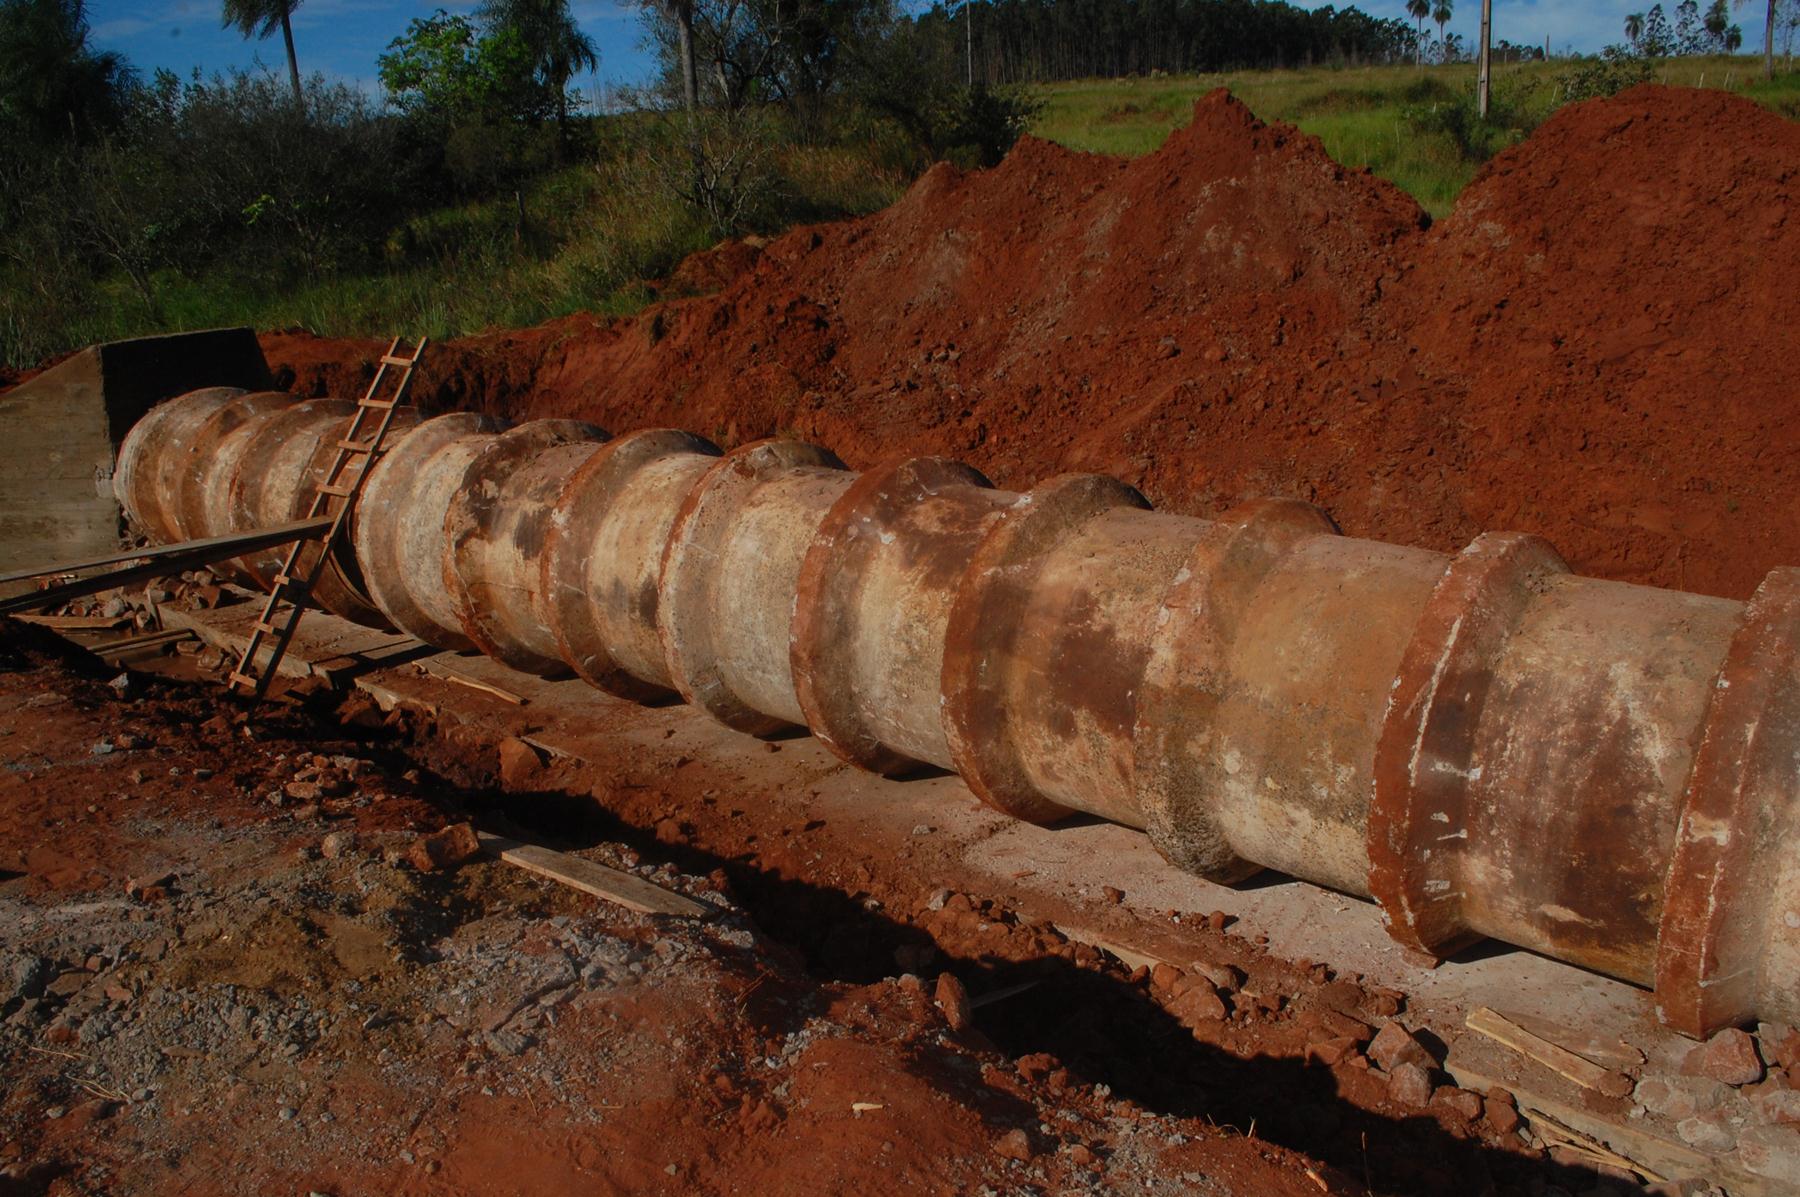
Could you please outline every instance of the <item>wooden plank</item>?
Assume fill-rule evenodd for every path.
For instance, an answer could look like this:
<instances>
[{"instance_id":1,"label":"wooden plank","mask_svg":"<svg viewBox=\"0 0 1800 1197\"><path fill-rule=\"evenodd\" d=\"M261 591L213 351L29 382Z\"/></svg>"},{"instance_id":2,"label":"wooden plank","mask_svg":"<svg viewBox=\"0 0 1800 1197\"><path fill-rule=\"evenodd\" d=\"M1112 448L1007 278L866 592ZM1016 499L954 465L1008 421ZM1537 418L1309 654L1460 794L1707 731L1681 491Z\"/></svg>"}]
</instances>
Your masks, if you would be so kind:
<instances>
[{"instance_id":1,"label":"wooden plank","mask_svg":"<svg viewBox=\"0 0 1800 1197\"><path fill-rule=\"evenodd\" d=\"M1611 1097L1622 1097L1631 1092L1632 1086L1629 1078L1600 1066L1526 1030L1490 1008L1480 1007L1467 1016L1465 1024L1468 1028L1511 1048L1579 1085Z\"/></svg>"},{"instance_id":2,"label":"wooden plank","mask_svg":"<svg viewBox=\"0 0 1800 1197\"><path fill-rule=\"evenodd\" d=\"M22 614L17 617L20 621L58 631L93 631L112 630L123 627L131 622L129 617L123 616L110 618L97 617L41 615Z\"/></svg>"},{"instance_id":3,"label":"wooden plank","mask_svg":"<svg viewBox=\"0 0 1800 1197\"><path fill-rule=\"evenodd\" d=\"M1551 1019L1511 1011L1507 1016L1509 1021L1540 1038L1558 1045L1575 1054L1604 1068L1623 1072L1644 1063L1646 1054L1615 1036L1597 1028L1560 1025Z\"/></svg>"},{"instance_id":4,"label":"wooden plank","mask_svg":"<svg viewBox=\"0 0 1800 1197\"><path fill-rule=\"evenodd\" d=\"M1588 1109L1548 1093L1531 1084L1509 1079L1467 1062L1453 1049L1445 1067L1458 1086L1480 1092L1497 1086L1513 1093L1520 1110L1535 1131L1543 1118L1581 1134L1629 1160L1639 1172L1681 1179L1698 1178L1726 1187L1733 1197L1763 1197L1775 1191L1768 1181L1756 1177L1736 1165L1735 1155L1722 1157L1698 1151L1646 1125L1635 1125ZM1556 1135L1540 1136L1550 1142Z\"/></svg>"},{"instance_id":5,"label":"wooden plank","mask_svg":"<svg viewBox=\"0 0 1800 1197\"><path fill-rule=\"evenodd\" d=\"M269 543L287 543L284 539L271 542L261 539L273 535L286 536L290 533L299 532L288 539L300 539L327 526L325 521L299 521L294 523L219 537L151 546L143 546L98 557L0 574L0 584L52 575L77 573L103 566L147 559L155 560L220 546L241 548L244 541L260 541L255 547L265 547Z\"/></svg>"},{"instance_id":6,"label":"wooden plank","mask_svg":"<svg viewBox=\"0 0 1800 1197\"><path fill-rule=\"evenodd\" d=\"M696 918L710 917L712 908L628 873L558 851L486 833L478 833L483 849L509 863L638 912Z\"/></svg>"},{"instance_id":7,"label":"wooden plank","mask_svg":"<svg viewBox=\"0 0 1800 1197\"><path fill-rule=\"evenodd\" d=\"M525 697L499 686L482 681L436 660L427 659L416 663L421 671L440 680L464 686L493 696L513 705L522 706L529 702Z\"/></svg>"},{"instance_id":8,"label":"wooden plank","mask_svg":"<svg viewBox=\"0 0 1800 1197\"><path fill-rule=\"evenodd\" d=\"M160 651L164 647L179 641L195 637L195 633L188 629L181 628L135 636L94 646L92 650L96 655L109 662L115 662L125 657L152 650Z\"/></svg>"},{"instance_id":9,"label":"wooden plank","mask_svg":"<svg viewBox=\"0 0 1800 1197\"><path fill-rule=\"evenodd\" d=\"M264 548L314 537L330 527L330 521L305 520L272 528L138 551L124 559L149 558L140 563L0 600L0 615L54 606L72 599L112 589L133 581L165 576L192 567L210 564ZM8 576L15 578L70 571L65 565Z\"/></svg>"}]
</instances>

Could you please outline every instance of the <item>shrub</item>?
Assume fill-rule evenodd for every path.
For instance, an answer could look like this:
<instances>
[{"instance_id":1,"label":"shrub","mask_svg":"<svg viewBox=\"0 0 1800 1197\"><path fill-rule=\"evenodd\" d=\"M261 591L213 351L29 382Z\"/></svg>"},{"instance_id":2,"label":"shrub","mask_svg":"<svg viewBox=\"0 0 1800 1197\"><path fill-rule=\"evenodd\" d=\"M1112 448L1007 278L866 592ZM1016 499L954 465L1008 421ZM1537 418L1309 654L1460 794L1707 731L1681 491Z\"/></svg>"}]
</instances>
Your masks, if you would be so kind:
<instances>
[{"instance_id":1,"label":"shrub","mask_svg":"<svg viewBox=\"0 0 1800 1197\"><path fill-rule=\"evenodd\" d=\"M1563 73L1558 82L1559 95L1564 101L1572 102L1595 98L1609 97L1629 88L1650 81L1654 67L1653 60L1626 46L1609 45L1596 57L1580 59L1571 69Z\"/></svg>"}]
</instances>

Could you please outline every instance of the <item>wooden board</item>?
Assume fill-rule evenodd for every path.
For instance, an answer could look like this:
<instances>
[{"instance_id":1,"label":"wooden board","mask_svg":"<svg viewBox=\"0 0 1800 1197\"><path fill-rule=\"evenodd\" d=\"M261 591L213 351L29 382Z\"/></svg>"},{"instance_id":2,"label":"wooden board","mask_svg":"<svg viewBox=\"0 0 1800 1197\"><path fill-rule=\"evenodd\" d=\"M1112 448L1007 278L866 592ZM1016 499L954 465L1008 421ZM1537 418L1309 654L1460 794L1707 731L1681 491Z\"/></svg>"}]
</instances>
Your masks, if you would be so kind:
<instances>
[{"instance_id":1,"label":"wooden board","mask_svg":"<svg viewBox=\"0 0 1800 1197\"><path fill-rule=\"evenodd\" d=\"M704 919L714 913L711 907L644 880L640 877L565 853L483 832L478 834L483 849L509 863L638 912Z\"/></svg>"}]
</instances>

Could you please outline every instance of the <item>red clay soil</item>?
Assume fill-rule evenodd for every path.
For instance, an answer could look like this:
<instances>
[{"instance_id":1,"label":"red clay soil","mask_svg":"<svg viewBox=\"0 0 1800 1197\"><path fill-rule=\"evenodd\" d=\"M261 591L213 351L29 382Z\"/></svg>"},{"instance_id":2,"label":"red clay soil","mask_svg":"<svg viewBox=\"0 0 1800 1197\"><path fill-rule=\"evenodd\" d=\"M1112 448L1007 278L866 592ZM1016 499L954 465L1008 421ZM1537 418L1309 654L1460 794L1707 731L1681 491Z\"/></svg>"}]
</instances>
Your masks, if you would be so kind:
<instances>
[{"instance_id":1,"label":"red clay soil","mask_svg":"<svg viewBox=\"0 0 1800 1197\"><path fill-rule=\"evenodd\" d=\"M0 621L0 1136L0 1195L321 1193L332 1194L785 1194L1147 1191L1184 1175L1198 1194L1349 1195L1364 1188L1325 1163L1194 1115L1155 1113L1041 1055L1014 1060L965 1016L952 1023L927 983L890 968L866 982L817 981L738 907L723 874L686 876L617 842L596 848L603 860L705 901L717 914L705 922L639 916L491 860L420 874L405 849L444 819L457 790L401 755L404 722L363 709L348 726L284 702L249 715L215 687L175 686L138 674L115 686L93 660L59 652L45 635ZM1435 1142L1436 1121L1374 1122L1395 1139ZM1534 1153L1518 1150L1496 1158L1523 1169ZM300 784L336 797L291 797Z\"/></svg>"},{"instance_id":2,"label":"red clay soil","mask_svg":"<svg viewBox=\"0 0 1800 1197\"><path fill-rule=\"evenodd\" d=\"M692 428L731 444L779 432L819 440L859 467L893 453L951 453L1018 487L1066 469L1111 472L1141 487L1158 505L1203 516L1260 493L1304 497L1327 507L1349 533L1454 551L1484 529L1536 531L1587 573L1742 597L1775 565L1800 561L1800 524L1791 517L1800 458L1788 412L1790 365L1800 347L1789 298L1800 271L1800 224L1790 218L1800 126L1725 93L1649 86L1566 109L1477 177L1450 218L1433 227L1413 201L1385 182L1334 163L1315 138L1257 119L1224 92L1210 93L1160 151L1131 161L1078 153L1028 137L998 169L970 174L939 165L892 208L859 221L796 230L753 253L715 253L688 275L724 284L717 294L661 304L630 320L572 319L460 339L434 350L419 393L426 402L521 416L580 416L617 430L657 423ZM263 338L270 360L307 393L356 391L379 345L285 333Z\"/></svg>"}]
</instances>

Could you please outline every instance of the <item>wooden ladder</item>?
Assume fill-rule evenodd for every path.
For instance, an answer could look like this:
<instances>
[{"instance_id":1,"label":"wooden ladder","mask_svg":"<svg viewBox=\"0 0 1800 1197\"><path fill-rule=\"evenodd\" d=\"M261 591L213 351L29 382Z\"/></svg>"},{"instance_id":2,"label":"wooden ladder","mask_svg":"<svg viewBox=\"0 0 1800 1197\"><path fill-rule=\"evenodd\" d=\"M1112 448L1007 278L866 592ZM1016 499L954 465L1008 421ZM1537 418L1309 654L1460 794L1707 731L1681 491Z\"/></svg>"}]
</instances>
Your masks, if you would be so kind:
<instances>
[{"instance_id":1,"label":"wooden ladder","mask_svg":"<svg viewBox=\"0 0 1800 1197\"><path fill-rule=\"evenodd\" d=\"M228 678L228 686L259 701L266 693L312 595L312 591L343 534L370 466L380 453L395 412L405 396L428 340L421 338L408 355L401 353L401 337L395 337L382 357L377 371L337 444L333 462L317 486L306 518L313 521L329 514L333 499L341 500L327 528L317 540L307 539L294 543L274 580L262 613L254 625L237 667ZM313 543L319 544L318 555L302 575L298 569L302 556ZM266 664L258 672L256 659L266 637L275 637ZM390 397L380 397L392 369L399 372ZM277 611L285 601L289 606L285 617L277 621Z\"/></svg>"}]
</instances>

